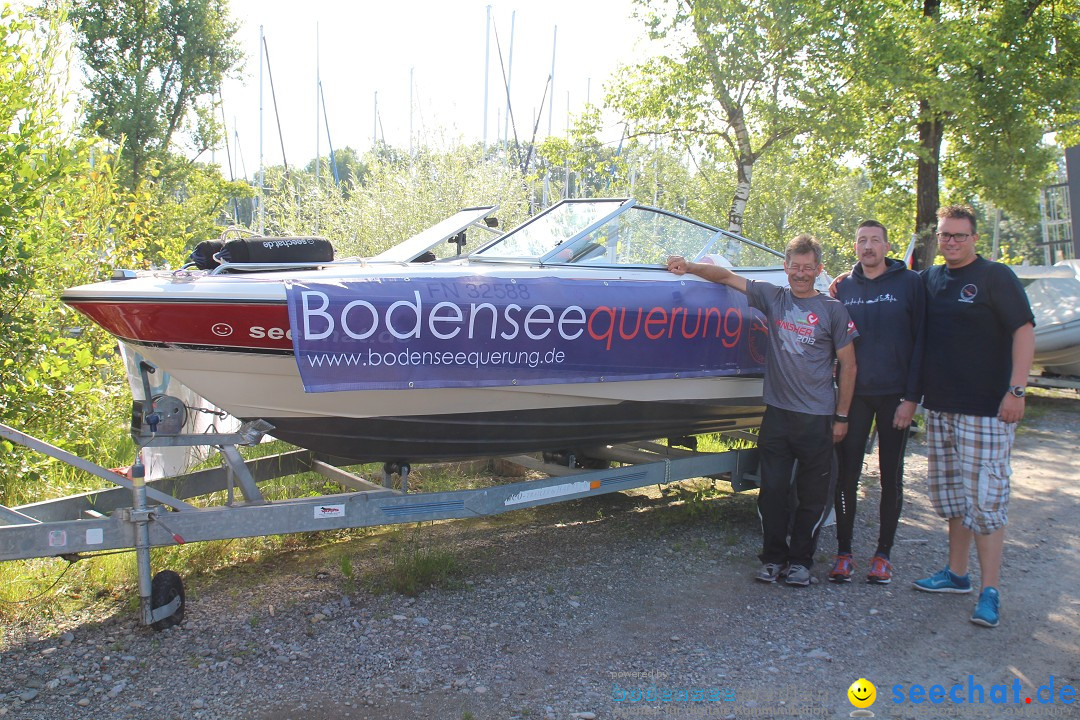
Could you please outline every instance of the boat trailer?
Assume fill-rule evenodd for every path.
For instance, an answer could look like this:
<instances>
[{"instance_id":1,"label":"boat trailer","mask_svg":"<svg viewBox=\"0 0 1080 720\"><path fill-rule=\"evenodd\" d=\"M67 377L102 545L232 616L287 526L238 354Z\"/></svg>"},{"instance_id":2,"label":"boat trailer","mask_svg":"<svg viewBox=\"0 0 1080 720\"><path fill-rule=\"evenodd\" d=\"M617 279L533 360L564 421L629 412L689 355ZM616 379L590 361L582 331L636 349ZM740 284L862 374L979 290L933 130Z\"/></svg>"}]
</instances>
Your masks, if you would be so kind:
<instances>
[{"instance_id":1,"label":"boat trailer","mask_svg":"<svg viewBox=\"0 0 1080 720\"><path fill-rule=\"evenodd\" d=\"M0 504L0 561L59 556L72 561L104 551L135 550L142 624L161 630L183 621L185 597L180 575L168 569L151 576L150 549L192 542L485 516L521 509L698 477L727 478L735 492L757 486L757 448L708 453L650 443L590 448L588 458L626 463L618 467L594 470L577 469L578 457L563 455L559 465L529 456L506 458L520 465L549 473L549 477L472 490L408 493L409 464L386 463L381 486L342 468L350 462L321 456L303 449L245 461L237 447L257 444L272 427L261 421L246 424L234 433L191 434L159 432L167 423L168 395L134 402L132 434L138 447L212 446L219 452L221 467L147 481L143 466L137 462L126 475L98 465L0 423L0 437L45 454L111 483L114 487L9 508ZM259 483L303 472L317 472L343 489L342 493L271 501L262 496ZM222 504L197 506L187 501L225 491ZM393 474L400 475L400 488L392 487Z\"/></svg>"},{"instance_id":2,"label":"boat trailer","mask_svg":"<svg viewBox=\"0 0 1080 720\"><path fill-rule=\"evenodd\" d=\"M1038 375L1034 374L1029 375L1027 385L1030 387L1036 387L1050 389L1060 389L1073 390L1080 393L1080 377L1074 376L1050 374L1044 372Z\"/></svg>"}]
</instances>

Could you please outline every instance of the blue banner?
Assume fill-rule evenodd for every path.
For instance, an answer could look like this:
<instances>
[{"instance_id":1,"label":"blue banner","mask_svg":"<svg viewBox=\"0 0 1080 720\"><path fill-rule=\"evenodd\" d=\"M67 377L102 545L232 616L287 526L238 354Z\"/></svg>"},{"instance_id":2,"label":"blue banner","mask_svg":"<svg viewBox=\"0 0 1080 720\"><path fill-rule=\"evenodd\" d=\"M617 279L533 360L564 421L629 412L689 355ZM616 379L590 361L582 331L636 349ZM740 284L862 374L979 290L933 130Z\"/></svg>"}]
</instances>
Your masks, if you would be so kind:
<instances>
[{"instance_id":1,"label":"blue banner","mask_svg":"<svg viewBox=\"0 0 1080 720\"><path fill-rule=\"evenodd\" d=\"M295 357L306 392L417 388L497 386L620 381L696 376L762 374L766 328L760 313L748 307L745 295L718 284L671 280L657 282L546 277L502 279L480 276L372 279L288 284L286 289Z\"/></svg>"}]
</instances>

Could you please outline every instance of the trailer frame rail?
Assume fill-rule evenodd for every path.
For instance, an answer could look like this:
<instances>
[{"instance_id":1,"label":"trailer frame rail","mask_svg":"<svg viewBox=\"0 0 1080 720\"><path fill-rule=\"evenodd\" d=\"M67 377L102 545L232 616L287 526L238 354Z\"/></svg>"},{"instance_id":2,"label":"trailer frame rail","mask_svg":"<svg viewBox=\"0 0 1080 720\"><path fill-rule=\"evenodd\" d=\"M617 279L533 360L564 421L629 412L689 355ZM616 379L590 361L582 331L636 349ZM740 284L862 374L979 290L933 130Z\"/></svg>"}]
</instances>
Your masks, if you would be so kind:
<instances>
[{"instance_id":1,"label":"trailer frame rail","mask_svg":"<svg viewBox=\"0 0 1080 720\"><path fill-rule=\"evenodd\" d=\"M133 465L129 478L0 423L0 436L108 481L114 487L12 507L0 506L0 561L59 556L70 558L107 551L136 551L142 623L161 630L182 620L184 605L183 585L177 573L167 570L151 576L149 549L193 542L484 516L699 477L728 478L736 491L756 486L757 450L753 448L718 452L699 452L650 443L590 448L589 457L625 463L608 469L585 470L543 462L529 455L509 460L549 473L548 477L468 490L408 493L408 464L385 464L381 486L343 468L346 462L301 449L249 460L243 458L236 445L256 443L268 426L243 427L239 433L136 437L140 445L209 445L219 450L222 466L145 482L142 465ZM342 488L342 493L268 501L258 488L263 482L304 472L317 472ZM225 491L223 504L199 506L187 501ZM392 488L392 474L401 476L400 489ZM239 486L242 499L233 493Z\"/></svg>"}]
</instances>

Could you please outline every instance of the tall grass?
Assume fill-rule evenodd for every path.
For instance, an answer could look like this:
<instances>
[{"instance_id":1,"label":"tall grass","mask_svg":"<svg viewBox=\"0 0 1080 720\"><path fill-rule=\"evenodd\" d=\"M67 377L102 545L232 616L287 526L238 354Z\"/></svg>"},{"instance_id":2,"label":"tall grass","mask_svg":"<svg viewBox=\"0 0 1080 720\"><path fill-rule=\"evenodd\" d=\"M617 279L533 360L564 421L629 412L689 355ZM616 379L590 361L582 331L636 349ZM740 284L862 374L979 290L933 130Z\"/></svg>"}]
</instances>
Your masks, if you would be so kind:
<instances>
[{"instance_id":1,"label":"tall grass","mask_svg":"<svg viewBox=\"0 0 1080 720\"><path fill-rule=\"evenodd\" d=\"M368 586L376 592L389 591L410 596L414 596L431 587L449 587L461 570L460 562L455 554L443 548L436 548L429 545L418 524L407 532L403 529L392 534L389 538L392 549L390 566L368 574Z\"/></svg>"}]
</instances>

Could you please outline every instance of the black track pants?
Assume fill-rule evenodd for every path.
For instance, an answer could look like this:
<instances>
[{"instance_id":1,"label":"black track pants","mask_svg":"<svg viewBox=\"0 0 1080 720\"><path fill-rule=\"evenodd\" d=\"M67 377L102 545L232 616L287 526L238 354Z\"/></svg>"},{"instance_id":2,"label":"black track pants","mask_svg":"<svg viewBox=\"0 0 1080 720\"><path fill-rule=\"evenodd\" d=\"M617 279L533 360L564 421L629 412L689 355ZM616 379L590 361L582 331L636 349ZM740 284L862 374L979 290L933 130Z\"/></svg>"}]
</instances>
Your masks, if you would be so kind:
<instances>
[{"instance_id":1,"label":"black track pants","mask_svg":"<svg viewBox=\"0 0 1080 720\"><path fill-rule=\"evenodd\" d=\"M904 458L909 430L898 430L893 427L893 418L902 398L900 394L874 396L854 396L849 413L849 431L838 447L839 475L835 496L835 507L837 526L838 551L846 554L852 552L853 532L857 500L857 490L862 470L867 441L876 418L878 437L881 492L879 536L876 552L889 557L902 508Z\"/></svg>"},{"instance_id":2,"label":"black track pants","mask_svg":"<svg viewBox=\"0 0 1080 720\"><path fill-rule=\"evenodd\" d=\"M832 492L832 416L801 414L767 405L758 440L761 483L758 505L763 534L763 551L759 557L763 563L792 563L811 568L818 534L825 517ZM791 490L793 468L797 500L792 507ZM787 539L790 525L790 545Z\"/></svg>"}]
</instances>

